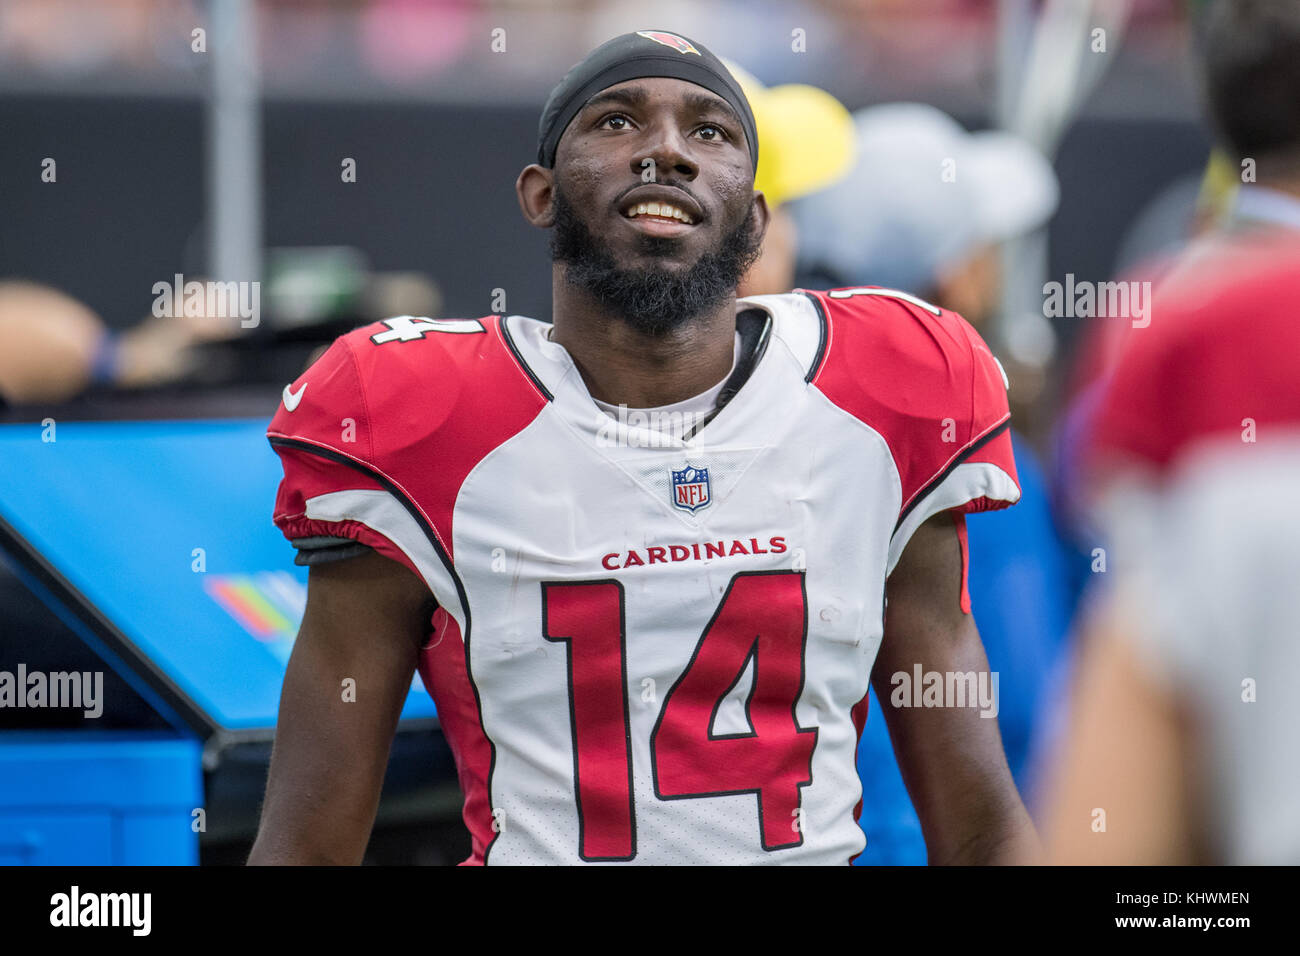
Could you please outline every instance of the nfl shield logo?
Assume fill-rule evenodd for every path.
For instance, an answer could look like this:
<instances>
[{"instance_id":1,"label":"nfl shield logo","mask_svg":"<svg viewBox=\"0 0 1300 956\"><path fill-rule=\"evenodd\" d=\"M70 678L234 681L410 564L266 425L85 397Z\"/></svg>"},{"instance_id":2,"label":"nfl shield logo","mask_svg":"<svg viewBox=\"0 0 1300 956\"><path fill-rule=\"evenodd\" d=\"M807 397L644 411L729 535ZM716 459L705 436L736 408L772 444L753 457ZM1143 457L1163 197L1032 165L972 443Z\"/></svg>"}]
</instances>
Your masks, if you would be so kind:
<instances>
[{"instance_id":1,"label":"nfl shield logo","mask_svg":"<svg viewBox=\"0 0 1300 956\"><path fill-rule=\"evenodd\" d=\"M693 513L711 503L711 495L708 469L695 468L688 465L685 469L671 472L672 480L672 494L674 507Z\"/></svg>"}]
</instances>

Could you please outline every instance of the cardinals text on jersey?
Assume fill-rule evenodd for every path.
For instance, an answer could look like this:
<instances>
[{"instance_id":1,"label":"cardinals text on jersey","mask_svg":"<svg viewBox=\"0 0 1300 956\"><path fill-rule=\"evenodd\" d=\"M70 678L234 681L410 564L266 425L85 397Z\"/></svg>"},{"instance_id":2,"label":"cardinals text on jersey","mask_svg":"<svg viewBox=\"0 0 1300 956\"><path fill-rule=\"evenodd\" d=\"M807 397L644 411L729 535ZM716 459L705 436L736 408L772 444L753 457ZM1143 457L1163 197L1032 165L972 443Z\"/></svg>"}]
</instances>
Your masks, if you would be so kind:
<instances>
[{"instance_id":1,"label":"cardinals text on jersey","mask_svg":"<svg viewBox=\"0 0 1300 956\"><path fill-rule=\"evenodd\" d=\"M1002 508L1018 499L1002 373L978 335L959 317L903 295L872 288L751 297L737 304L771 316L769 346L736 397L688 441L647 440L597 409L566 350L546 338L546 324L520 315L464 320L392 319L346 334L292 386L296 408L281 407L268 434L285 467L274 519L288 538L345 537L368 544L423 577L440 605L419 667L457 761L475 863L846 863L863 848L855 757L873 661L880 643L885 580L916 526L938 511Z\"/></svg>"}]
</instances>

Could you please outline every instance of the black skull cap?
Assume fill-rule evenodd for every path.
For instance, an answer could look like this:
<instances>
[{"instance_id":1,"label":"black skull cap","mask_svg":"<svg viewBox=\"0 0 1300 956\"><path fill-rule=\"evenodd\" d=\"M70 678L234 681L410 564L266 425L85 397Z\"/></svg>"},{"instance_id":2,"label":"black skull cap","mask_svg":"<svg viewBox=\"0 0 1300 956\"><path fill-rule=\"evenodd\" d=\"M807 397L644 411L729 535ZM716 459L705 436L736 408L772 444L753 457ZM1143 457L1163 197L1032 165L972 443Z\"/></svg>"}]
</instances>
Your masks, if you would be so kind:
<instances>
[{"instance_id":1,"label":"black skull cap","mask_svg":"<svg viewBox=\"0 0 1300 956\"><path fill-rule=\"evenodd\" d=\"M648 77L667 77L685 80L710 90L730 104L742 122L755 171L758 163L758 142L754 117L742 88L722 62L704 46L676 33L656 30L645 30L621 35L605 42L572 67L549 95L539 123L537 163L547 168L553 167L560 138L570 123L592 96L609 87L633 79Z\"/></svg>"}]
</instances>

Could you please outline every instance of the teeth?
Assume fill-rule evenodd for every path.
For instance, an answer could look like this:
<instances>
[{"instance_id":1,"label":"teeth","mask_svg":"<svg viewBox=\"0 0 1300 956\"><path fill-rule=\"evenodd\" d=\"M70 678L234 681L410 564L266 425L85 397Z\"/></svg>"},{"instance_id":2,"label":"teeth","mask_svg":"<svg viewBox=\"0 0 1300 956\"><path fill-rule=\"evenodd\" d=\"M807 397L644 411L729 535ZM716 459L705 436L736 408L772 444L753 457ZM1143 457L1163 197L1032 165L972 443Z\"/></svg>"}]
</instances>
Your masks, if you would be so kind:
<instances>
[{"instance_id":1,"label":"teeth","mask_svg":"<svg viewBox=\"0 0 1300 956\"><path fill-rule=\"evenodd\" d=\"M652 202L643 202L629 208L626 213L630 219L640 215L647 215L674 218L687 224L693 224L694 220L681 209L666 203Z\"/></svg>"}]
</instances>

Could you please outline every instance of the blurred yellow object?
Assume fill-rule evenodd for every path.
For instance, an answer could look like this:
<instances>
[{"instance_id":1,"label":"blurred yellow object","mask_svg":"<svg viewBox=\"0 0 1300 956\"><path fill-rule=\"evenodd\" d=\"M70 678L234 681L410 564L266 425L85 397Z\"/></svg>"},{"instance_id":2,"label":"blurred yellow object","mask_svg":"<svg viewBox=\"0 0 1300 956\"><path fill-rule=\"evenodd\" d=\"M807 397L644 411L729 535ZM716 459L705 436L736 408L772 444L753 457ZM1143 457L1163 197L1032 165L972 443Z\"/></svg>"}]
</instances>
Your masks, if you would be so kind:
<instances>
[{"instance_id":1,"label":"blurred yellow object","mask_svg":"<svg viewBox=\"0 0 1300 956\"><path fill-rule=\"evenodd\" d=\"M1225 221L1231 211L1242 182L1240 169L1221 149L1214 149L1210 155L1197 199L1197 219L1205 227L1215 226Z\"/></svg>"},{"instance_id":2,"label":"blurred yellow object","mask_svg":"<svg viewBox=\"0 0 1300 956\"><path fill-rule=\"evenodd\" d=\"M854 122L851 114L836 98L821 89L803 84L789 84L768 88L734 62L723 60L744 91L754 114L760 146L755 188L765 195L771 207L818 191L837 181L851 169L855 158Z\"/></svg>"}]
</instances>

